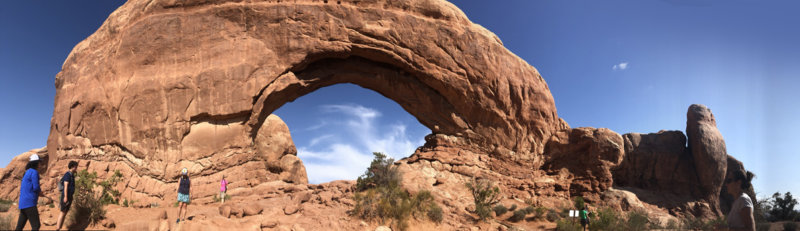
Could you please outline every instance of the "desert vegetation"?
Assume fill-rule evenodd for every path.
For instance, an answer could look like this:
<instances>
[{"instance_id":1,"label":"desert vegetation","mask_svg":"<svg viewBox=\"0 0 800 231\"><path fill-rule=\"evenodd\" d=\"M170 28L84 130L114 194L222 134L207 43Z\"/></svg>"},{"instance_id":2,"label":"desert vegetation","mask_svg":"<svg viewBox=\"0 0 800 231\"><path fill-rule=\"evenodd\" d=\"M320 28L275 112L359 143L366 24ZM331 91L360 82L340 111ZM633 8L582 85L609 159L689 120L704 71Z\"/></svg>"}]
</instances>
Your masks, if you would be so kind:
<instances>
[{"instance_id":1,"label":"desert vegetation","mask_svg":"<svg viewBox=\"0 0 800 231\"><path fill-rule=\"evenodd\" d=\"M98 179L97 172L89 172L86 170L82 170L77 173L75 184L75 188L74 201L70 212L68 224L72 224L73 228L76 226L91 224L95 224L104 218L106 212L104 206L110 204L118 204L119 200L120 192L113 187L124 178L119 171L115 171L113 175L106 179L102 180Z\"/></svg>"},{"instance_id":2,"label":"desert vegetation","mask_svg":"<svg viewBox=\"0 0 800 231\"><path fill-rule=\"evenodd\" d=\"M493 182L487 179L477 179L473 178L471 181L466 183L466 186L470 191L473 197L474 203L474 213L478 216L481 221L486 221L489 217L490 219L493 206L499 202L500 196L499 192L499 188L493 184ZM507 210L513 211L516 209L516 205L512 205L512 207Z\"/></svg>"},{"instance_id":3,"label":"desert vegetation","mask_svg":"<svg viewBox=\"0 0 800 231\"><path fill-rule=\"evenodd\" d=\"M426 218L436 222L441 222L443 219L443 210L435 203L433 195L428 191L423 190L414 195L412 195L402 188L401 184L402 176L394 165L394 159L388 158L384 153L375 152L373 160L364 174L358 178L355 187L356 191L354 196L355 206L348 213L359 218L370 221L376 220L384 224L388 223L395 230L406 230L408 227L408 220L412 218L422 219Z\"/></svg>"}]
</instances>

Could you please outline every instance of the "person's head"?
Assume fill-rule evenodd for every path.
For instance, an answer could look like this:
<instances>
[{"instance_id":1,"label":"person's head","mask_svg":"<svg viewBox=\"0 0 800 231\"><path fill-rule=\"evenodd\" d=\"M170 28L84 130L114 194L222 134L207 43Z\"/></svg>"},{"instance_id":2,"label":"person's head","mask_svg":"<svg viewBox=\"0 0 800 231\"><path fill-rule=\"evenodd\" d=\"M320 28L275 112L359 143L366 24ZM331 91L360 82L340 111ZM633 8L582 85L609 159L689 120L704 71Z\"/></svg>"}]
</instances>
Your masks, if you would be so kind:
<instances>
[{"instance_id":1,"label":"person's head","mask_svg":"<svg viewBox=\"0 0 800 231\"><path fill-rule=\"evenodd\" d=\"M29 161L27 164L25 169L31 169L38 170L39 162L39 157L37 154L33 154L29 157Z\"/></svg>"},{"instance_id":2,"label":"person's head","mask_svg":"<svg viewBox=\"0 0 800 231\"><path fill-rule=\"evenodd\" d=\"M225 175L222 175L222 179L224 180L225 179Z\"/></svg>"},{"instance_id":3,"label":"person's head","mask_svg":"<svg viewBox=\"0 0 800 231\"><path fill-rule=\"evenodd\" d=\"M188 178L188 169L186 168L182 168L181 173L181 177L186 178Z\"/></svg>"},{"instance_id":4,"label":"person's head","mask_svg":"<svg viewBox=\"0 0 800 231\"><path fill-rule=\"evenodd\" d=\"M747 189L751 187L751 182L754 177L753 173L749 171L736 170L732 173L730 178L726 179L725 185L728 192L735 196L739 196L732 193L740 192Z\"/></svg>"},{"instance_id":5,"label":"person's head","mask_svg":"<svg viewBox=\"0 0 800 231\"><path fill-rule=\"evenodd\" d=\"M75 173L77 171L78 163L77 161L70 161L68 164L68 168L70 172Z\"/></svg>"}]
</instances>

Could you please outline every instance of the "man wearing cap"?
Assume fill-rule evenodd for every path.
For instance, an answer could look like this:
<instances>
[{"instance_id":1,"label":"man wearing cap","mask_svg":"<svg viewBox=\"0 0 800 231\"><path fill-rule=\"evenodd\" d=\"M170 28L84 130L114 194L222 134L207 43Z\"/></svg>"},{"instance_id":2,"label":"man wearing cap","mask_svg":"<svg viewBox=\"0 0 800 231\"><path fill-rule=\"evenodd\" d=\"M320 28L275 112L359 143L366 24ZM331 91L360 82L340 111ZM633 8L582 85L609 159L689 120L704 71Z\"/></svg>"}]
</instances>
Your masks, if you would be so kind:
<instances>
[{"instance_id":1,"label":"man wearing cap","mask_svg":"<svg viewBox=\"0 0 800 231\"><path fill-rule=\"evenodd\" d=\"M26 170L22 179L20 187L20 192L18 206L20 212L16 228L16 230L22 230L24 227L26 222L30 221L32 231L33 230L39 230L40 226L38 207L37 208L38 199L41 193L41 190L39 182L39 174L37 170L39 165L39 156L36 154L32 154L26 167Z\"/></svg>"}]
</instances>

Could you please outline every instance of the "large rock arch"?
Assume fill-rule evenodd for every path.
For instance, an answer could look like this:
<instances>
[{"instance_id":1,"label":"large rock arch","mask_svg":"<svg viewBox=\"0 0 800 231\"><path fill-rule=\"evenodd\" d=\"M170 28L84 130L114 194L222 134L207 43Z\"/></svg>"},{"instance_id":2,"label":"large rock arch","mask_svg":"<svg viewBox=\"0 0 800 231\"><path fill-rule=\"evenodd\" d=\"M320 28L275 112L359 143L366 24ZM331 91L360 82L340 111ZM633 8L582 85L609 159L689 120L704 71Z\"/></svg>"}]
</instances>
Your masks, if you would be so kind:
<instances>
[{"instance_id":1,"label":"large rock arch","mask_svg":"<svg viewBox=\"0 0 800 231\"><path fill-rule=\"evenodd\" d=\"M284 172L304 172L288 135L276 136L265 130L281 129L282 122L267 123L270 113L285 103L321 87L344 82L353 83L376 91L395 101L433 131L416 159L442 159L437 150L468 156L469 166L480 165L497 167L479 156L495 155L507 160L532 160L544 151L545 141L556 131L569 127L558 117L551 93L537 70L507 50L493 33L470 21L458 8L445 1L424 0L408 1L180 1L129 1L114 12L96 32L73 49L56 78L55 106L47 148L52 160L50 165L72 159L92 160L108 169L128 168L132 178L143 178L127 187L147 188L151 191L133 191L162 199L169 190L151 186L173 183L178 169L188 166L193 174L211 176L231 166L255 165L255 160L268 162L268 167L259 171L276 173L285 180L301 183L306 176ZM466 160L455 158L443 162L465 165ZM250 185L267 179L245 180Z\"/></svg>"}]
</instances>

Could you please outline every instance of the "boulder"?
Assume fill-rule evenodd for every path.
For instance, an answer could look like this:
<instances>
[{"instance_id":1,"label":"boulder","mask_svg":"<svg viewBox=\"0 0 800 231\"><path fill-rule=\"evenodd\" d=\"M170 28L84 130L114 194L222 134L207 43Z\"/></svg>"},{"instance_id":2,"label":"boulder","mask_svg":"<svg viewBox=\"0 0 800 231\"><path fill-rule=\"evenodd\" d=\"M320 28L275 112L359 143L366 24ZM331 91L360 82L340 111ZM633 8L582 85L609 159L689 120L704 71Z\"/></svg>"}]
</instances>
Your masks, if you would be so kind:
<instances>
[{"instance_id":1,"label":"boulder","mask_svg":"<svg viewBox=\"0 0 800 231\"><path fill-rule=\"evenodd\" d=\"M689 107L687 114L687 125L686 130L688 141L688 148L691 152L694 162L696 173L698 177L698 183L702 192L700 197L710 202L713 211L718 209L719 203L718 198L725 179L727 166L727 153L724 139L716 126L715 118L710 109L703 105L694 104Z\"/></svg>"},{"instance_id":2,"label":"boulder","mask_svg":"<svg viewBox=\"0 0 800 231\"><path fill-rule=\"evenodd\" d=\"M642 189L682 195L700 195L694 161L690 152L686 147L686 137L681 131L660 131L656 133L645 134L631 133L623 135L625 146L625 154L622 162L614 171L614 185L626 187L634 187Z\"/></svg>"},{"instance_id":3,"label":"boulder","mask_svg":"<svg viewBox=\"0 0 800 231\"><path fill-rule=\"evenodd\" d=\"M545 160L543 168L553 174L557 174L565 169L569 176L566 180L569 185L569 196L580 196L595 201L599 200L598 193L608 190L613 184L612 170L623 161L624 145L622 136L606 128L589 128L583 127L573 129L558 131L548 142L545 148Z\"/></svg>"}]
</instances>

